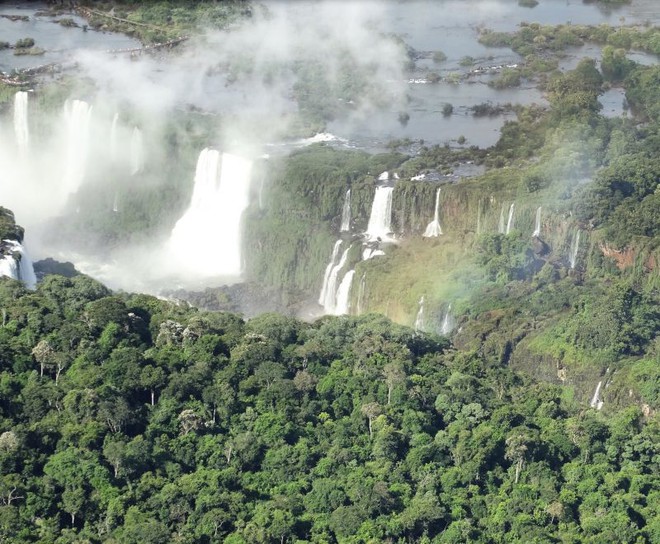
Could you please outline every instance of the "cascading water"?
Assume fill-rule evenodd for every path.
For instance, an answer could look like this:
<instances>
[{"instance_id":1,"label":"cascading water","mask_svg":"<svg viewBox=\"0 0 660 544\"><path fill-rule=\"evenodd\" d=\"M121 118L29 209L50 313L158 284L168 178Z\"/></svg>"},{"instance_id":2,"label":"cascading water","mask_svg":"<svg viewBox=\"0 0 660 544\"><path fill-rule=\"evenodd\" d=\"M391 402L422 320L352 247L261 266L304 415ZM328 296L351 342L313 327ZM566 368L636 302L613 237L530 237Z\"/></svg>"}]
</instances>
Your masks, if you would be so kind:
<instances>
[{"instance_id":1,"label":"cascading water","mask_svg":"<svg viewBox=\"0 0 660 544\"><path fill-rule=\"evenodd\" d=\"M482 203L480 199L478 203L477 217L476 230L476 234L479 235L481 234L481 223L482 207Z\"/></svg>"},{"instance_id":2,"label":"cascading water","mask_svg":"<svg viewBox=\"0 0 660 544\"><path fill-rule=\"evenodd\" d=\"M112 211L116 214L119 210L119 197L117 192L115 192Z\"/></svg>"},{"instance_id":3,"label":"cascading water","mask_svg":"<svg viewBox=\"0 0 660 544\"><path fill-rule=\"evenodd\" d=\"M538 206L536 213L535 224L535 228L533 232L532 237L538 237L540 236L541 226L541 219L542 207Z\"/></svg>"},{"instance_id":4,"label":"cascading water","mask_svg":"<svg viewBox=\"0 0 660 544\"><path fill-rule=\"evenodd\" d=\"M338 281L339 275L341 271L344 267L347 261L350 249L350 245L341 255L340 259L331 269L324 294L322 305L326 314L335 314L337 310L338 293L338 289L340 285Z\"/></svg>"},{"instance_id":5,"label":"cascading water","mask_svg":"<svg viewBox=\"0 0 660 544\"><path fill-rule=\"evenodd\" d=\"M601 410L604 404L600 396L600 392L602 385L602 381L599 381L595 390L594 394L590 403L590 407L595 408L598 410Z\"/></svg>"},{"instance_id":6,"label":"cascading water","mask_svg":"<svg viewBox=\"0 0 660 544\"><path fill-rule=\"evenodd\" d=\"M352 190L348 189L345 196L342 212L342 218L340 230L342 232L346 232L350 231L351 209L351 191Z\"/></svg>"},{"instance_id":7,"label":"cascading water","mask_svg":"<svg viewBox=\"0 0 660 544\"><path fill-rule=\"evenodd\" d=\"M449 304L442 322L440 331L442 335L449 335L452 331L454 327L454 320L451 314L451 304Z\"/></svg>"},{"instance_id":8,"label":"cascading water","mask_svg":"<svg viewBox=\"0 0 660 544\"><path fill-rule=\"evenodd\" d=\"M368 260L372 258L377 256L381 256L385 255L385 252L379 249L375 248L370 248L368 247L363 250L362 256L362 260Z\"/></svg>"},{"instance_id":9,"label":"cascading water","mask_svg":"<svg viewBox=\"0 0 660 544\"><path fill-rule=\"evenodd\" d=\"M360 280L357 302L357 315L361 315L364 311L365 306L364 305L366 286L366 274L363 274Z\"/></svg>"},{"instance_id":10,"label":"cascading water","mask_svg":"<svg viewBox=\"0 0 660 544\"><path fill-rule=\"evenodd\" d=\"M504 216L505 212L505 205L503 202L501 209L498 226L498 233L501 234L505 234L505 220Z\"/></svg>"},{"instance_id":11,"label":"cascading water","mask_svg":"<svg viewBox=\"0 0 660 544\"><path fill-rule=\"evenodd\" d=\"M243 214L249 203L250 178L252 165L251 161L228 153L223 153L219 179L218 181L219 152L208 148L201 151L197 164L191 204L172 230L169 246L171 256L187 264L191 275L206 277L229 276L233 278L240 276L242 269L242 234L241 221Z\"/></svg>"},{"instance_id":12,"label":"cascading water","mask_svg":"<svg viewBox=\"0 0 660 544\"><path fill-rule=\"evenodd\" d=\"M414 330L418 332L423 331L425 326L424 319L424 296L422 296L419 301L419 306L414 325Z\"/></svg>"},{"instance_id":13,"label":"cascading water","mask_svg":"<svg viewBox=\"0 0 660 544\"><path fill-rule=\"evenodd\" d=\"M84 179L89 139L89 130L92 108L88 103L78 100L65 102L64 111L64 116L66 131L66 142L65 165L62 182L64 193L68 194L76 191Z\"/></svg>"},{"instance_id":14,"label":"cascading water","mask_svg":"<svg viewBox=\"0 0 660 544\"><path fill-rule=\"evenodd\" d=\"M337 290L336 301L336 305L334 311L334 315L346 315L350 313L350 292L355 272L355 270L349 270L344 276Z\"/></svg>"},{"instance_id":15,"label":"cascading water","mask_svg":"<svg viewBox=\"0 0 660 544\"><path fill-rule=\"evenodd\" d=\"M579 248L580 236L580 230L577 230L573 238L569 259L571 269L574 269L576 265Z\"/></svg>"},{"instance_id":16,"label":"cascading water","mask_svg":"<svg viewBox=\"0 0 660 544\"><path fill-rule=\"evenodd\" d=\"M515 202L510 205L508 218L506 226L506 230L505 234L508 235L513 227L514 220L514 216Z\"/></svg>"},{"instance_id":17,"label":"cascading water","mask_svg":"<svg viewBox=\"0 0 660 544\"><path fill-rule=\"evenodd\" d=\"M134 175L138 173L143 169L144 163L144 153L143 138L141 130L137 127L134 127L132 134L130 148L130 155L131 175Z\"/></svg>"},{"instance_id":18,"label":"cascading water","mask_svg":"<svg viewBox=\"0 0 660 544\"><path fill-rule=\"evenodd\" d=\"M392 201L393 187L380 186L376 188L366 234L372 239L376 239L387 240L391 230Z\"/></svg>"},{"instance_id":19,"label":"cascading water","mask_svg":"<svg viewBox=\"0 0 660 544\"><path fill-rule=\"evenodd\" d=\"M24 91L20 91L15 94L14 103L14 124L15 138L20 156L24 157L27 153L29 145L28 109L28 93Z\"/></svg>"},{"instance_id":20,"label":"cascading water","mask_svg":"<svg viewBox=\"0 0 660 544\"><path fill-rule=\"evenodd\" d=\"M437 237L443 234L439 220L439 202L441 189L439 187L436 192L435 205L434 218L432 222L428 224L424 233L423 232L423 237Z\"/></svg>"},{"instance_id":21,"label":"cascading water","mask_svg":"<svg viewBox=\"0 0 660 544\"><path fill-rule=\"evenodd\" d=\"M337 263L337 259L339 255L339 252L342 242L341 238L335 242L331 256L330 261L326 267L323 282L318 301L319 305L324 305L328 288L329 279L334 267Z\"/></svg>"},{"instance_id":22,"label":"cascading water","mask_svg":"<svg viewBox=\"0 0 660 544\"><path fill-rule=\"evenodd\" d=\"M23 244L13 240L3 240L2 243L6 249L6 254L0 258L0 276L6 276L18 280L23 281L28 288L34 289L37 281L31 260ZM17 252L19 254L19 258L14 257Z\"/></svg>"}]
</instances>

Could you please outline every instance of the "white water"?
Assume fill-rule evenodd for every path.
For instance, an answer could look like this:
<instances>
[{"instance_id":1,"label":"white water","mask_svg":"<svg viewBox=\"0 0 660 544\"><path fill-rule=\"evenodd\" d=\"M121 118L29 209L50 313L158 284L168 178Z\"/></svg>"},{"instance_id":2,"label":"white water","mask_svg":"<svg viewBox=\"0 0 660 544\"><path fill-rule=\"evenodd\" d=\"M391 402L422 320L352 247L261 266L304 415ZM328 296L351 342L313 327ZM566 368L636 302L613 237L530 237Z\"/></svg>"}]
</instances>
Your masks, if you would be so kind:
<instances>
[{"instance_id":1,"label":"white water","mask_svg":"<svg viewBox=\"0 0 660 544\"><path fill-rule=\"evenodd\" d=\"M6 276L14 279L23 281L28 288L34 289L36 285L36 277L31 260L24 246L19 242L12 240L4 240L2 243L7 247L9 253L0 259L0 276ZM16 252L21 256L18 260L14 255Z\"/></svg>"},{"instance_id":2,"label":"white water","mask_svg":"<svg viewBox=\"0 0 660 544\"><path fill-rule=\"evenodd\" d=\"M362 256L362 260L368 260L372 258L377 256L381 256L385 255L385 252L379 249L366 247L363 251Z\"/></svg>"},{"instance_id":3,"label":"white water","mask_svg":"<svg viewBox=\"0 0 660 544\"><path fill-rule=\"evenodd\" d=\"M29 145L28 109L28 93L24 91L20 91L15 94L14 105L14 125L15 137L20 157L25 157L27 153Z\"/></svg>"},{"instance_id":4,"label":"white water","mask_svg":"<svg viewBox=\"0 0 660 544\"><path fill-rule=\"evenodd\" d=\"M190 206L172 230L169 247L171 257L184 264L184 268L188 268L191 275L202 277L224 276L239 277L242 271L242 229L241 222L242 216L249 203L249 190L252 163L248 160L228 153L223 153L219 179L218 174L220 155L218 151L206 148L200 154L197 164L193 192Z\"/></svg>"},{"instance_id":5,"label":"white water","mask_svg":"<svg viewBox=\"0 0 660 544\"><path fill-rule=\"evenodd\" d=\"M594 394L590 403L590 407L595 408L600 411L605 403L601 400L600 392L602 385L602 381L599 381L595 390Z\"/></svg>"},{"instance_id":6,"label":"white water","mask_svg":"<svg viewBox=\"0 0 660 544\"><path fill-rule=\"evenodd\" d=\"M481 220L482 208L482 204L481 199L478 204L477 218L476 229L476 233L478 236L481 232Z\"/></svg>"},{"instance_id":7,"label":"white water","mask_svg":"<svg viewBox=\"0 0 660 544\"><path fill-rule=\"evenodd\" d=\"M452 331L454 327L454 320L451 314L451 304L449 304L442 323L441 328L441 334L445 335L449 335Z\"/></svg>"},{"instance_id":8,"label":"white water","mask_svg":"<svg viewBox=\"0 0 660 544\"><path fill-rule=\"evenodd\" d=\"M79 187L84 178L89 141L89 131L92 108L88 103L78 100L66 101L64 108L64 118L66 130L66 140L65 167L62 182L64 194L75 192Z\"/></svg>"},{"instance_id":9,"label":"white water","mask_svg":"<svg viewBox=\"0 0 660 544\"><path fill-rule=\"evenodd\" d=\"M441 189L439 187L436 193L434 218L432 222L428 224L424 233L423 232L423 237L437 237L443 234L439 220L439 202Z\"/></svg>"},{"instance_id":10,"label":"white water","mask_svg":"<svg viewBox=\"0 0 660 544\"><path fill-rule=\"evenodd\" d=\"M142 171L144 164L144 149L142 132L138 127L134 127L132 134L130 146L130 155L131 175L134 175Z\"/></svg>"},{"instance_id":11,"label":"white water","mask_svg":"<svg viewBox=\"0 0 660 544\"><path fill-rule=\"evenodd\" d=\"M388 240L391 229L392 201L393 187L385 187L381 186L376 188L366 234L372 239L377 239Z\"/></svg>"},{"instance_id":12,"label":"white water","mask_svg":"<svg viewBox=\"0 0 660 544\"><path fill-rule=\"evenodd\" d=\"M348 254L350 250L350 245L341 255L340 259L332 268L329 275L324 295L323 302L319 302L323 305L325 314L335 314L337 310L338 290L340 283L338 280L339 274L344 267L348 258Z\"/></svg>"},{"instance_id":13,"label":"white water","mask_svg":"<svg viewBox=\"0 0 660 544\"><path fill-rule=\"evenodd\" d=\"M576 265L579 248L580 236L580 230L577 230L575 236L574 234L573 240L571 246L571 250L569 258L570 266L571 269L574 269Z\"/></svg>"},{"instance_id":14,"label":"white water","mask_svg":"<svg viewBox=\"0 0 660 544\"><path fill-rule=\"evenodd\" d=\"M538 237L540 236L541 226L541 219L542 207L538 206L536 213L535 224L535 228L533 232L532 237Z\"/></svg>"},{"instance_id":15,"label":"white water","mask_svg":"<svg viewBox=\"0 0 660 544\"><path fill-rule=\"evenodd\" d=\"M340 247L342 243L341 238L335 242L331 256L331 258L325 270L323 282L318 301L319 305L324 305L326 297L328 286L329 279L332 271L336 264L339 253Z\"/></svg>"},{"instance_id":16,"label":"white water","mask_svg":"<svg viewBox=\"0 0 660 544\"><path fill-rule=\"evenodd\" d=\"M389 172L387 171L383 172L378 176L378 181L388 181L389 179Z\"/></svg>"},{"instance_id":17,"label":"white water","mask_svg":"<svg viewBox=\"0 0 660 544\"><path fill-rule=\"evenodd\" d=\"M342 232L346 232L350 231L351 209L351 191L352 190L348 189L345 196L342 212L342 218L340 230Z\"/></svg>"},{"instance_id":18,"label":"white water","mask_svg":"<svg viewBox=\"0 0 660 544\"><path fill-rule=\"evenodd\" d=\"M366 287L366 274L363 273L362 277L361 277L359 286L357 302L357 315L361 315L364 311L364 302Z\"/></svg>"},{"instance_id":19,"label":"white water","mask_svg":"<svg viewBox=\"0 0 660 544\"><path fill-rule=\"evenodd\" d=\"M350 313L350 292L355 272L355 270L349 270L344 276L337 290L336 301L336 306L334 312L335 315L346 315Z\"/></svg>"},{"instance_id":20,"label":"white water","mask_svg":"<svg viewBox=\"0 0 660 544\"><path fill-rule=\"evenodd\" d=\"M424 319L424 296L422 296L419 301L419 306L414 325L414 330L418 332L423 331L425 326Z\"/></svg>"},{"instance_id":21,"label":"white water","mask_svg":"<svg viewBox=\"0 0 660 544\"><path fill-rule=\"evenodd\" d=\"M501 209L499 220L498 229L498 233L500 234L504 234L505 232L505 221L504 217L505 209L505 205L503 202Z\"/></svg>"},{"instance_id":22,"label":"white water","mask_svg":"<svg viewBox=\"0 0 660 544\"><path fill-rule=\"evenodd\" d=\"M119 197L117 192L115 192L112 211L116 213L119 211L119 204L118 206Z\"/></svg>"},{"instance_id":23,"label":"white water","mask_svg":"<svg viewBox=\"0 0 660 544\"><path fill-rule=\"evenodd\" d=\"M516 202L512 203L509 209L509 213L506 227L506 231L505 234L508 235L513 227L514 219L514 213L515 203Z\"/></svg>"}]
</instances>

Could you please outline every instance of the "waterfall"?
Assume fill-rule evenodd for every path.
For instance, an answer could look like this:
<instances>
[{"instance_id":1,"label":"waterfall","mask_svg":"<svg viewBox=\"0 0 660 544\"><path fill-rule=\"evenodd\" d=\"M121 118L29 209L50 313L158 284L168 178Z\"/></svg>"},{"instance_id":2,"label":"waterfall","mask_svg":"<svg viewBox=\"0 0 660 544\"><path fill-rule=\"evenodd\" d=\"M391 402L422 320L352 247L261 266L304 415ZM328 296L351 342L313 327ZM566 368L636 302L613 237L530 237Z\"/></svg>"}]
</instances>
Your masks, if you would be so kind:
<instances>
[{"instance_id":1,"label":"waterfall","mask_svg":"<svg viewBox=\"0 0 660 544\"><path fill-rule=\"evenodd\" d=\"M337 290L335 311L334 312L335 315L345 315L350 313L350 292L355 271L356 270L349 270L345 275L340 284Z\"/></svg>"},{"instance_id":2,"label":"waterfall","mask_svg":"<svg viewBox=\"0 0 660 544\"><path fill-rule=\"evenodd\" d=\"M119 211L118 202L119 198L118 197L118 192L115 192L112 211L116 213Z\"/></svg>"},{"instance_id":3,"label":"waterfall","mask_svg":"<svg viewBox=\"0 0 660 544\"><path fill-rule=\"evenodd\" d=\"M263 205L263 194L264 182L265 176L262 174L259 187L258 196L258 200L259 210L263 210L264 206Z\"/></svg>"},{"instance_id":4,"label":"waterfall","mask_svg":"<svg viewBox=\"0 0 660 544\"><path fill-rule=\"evenodd\" d=\"M119 113L115 113L112 121L110 133L110 149L111 157L112 161L116 163L118 156L118 143L117 130L119 117Z\"/></svg>"},{"instance_id":5,"label":"waterfall","mask_svg":"<svg viewBox=\"0 0 660 544\"><path fill-rule=\"evenodd\" d=\"M23 281L28 288L34 289L37 281L31 260L26 250L24 245L14 240L3 240L2 244L7 246L7 253L2 257L0 257L0 276L6 276L18 280ZM17 253L21 256L18 258L14 255Z\"/></svg>"},{"instance_id":6,"label":"waterfall","mask_svg":"<svg viewBox=\"0 0 660 544\"><path fill-rule=\"evenodd\" d=\"M424 296L422 296L419 301L419 308L416 317L414 325L414 330L417 332L423 331L425 326L424 319Z\"/></svg>"},{"instance_id":7,"label":"waterfall","mask_svg":"<svg viewBox=\"0 0 660 544\"><path fill-rule=\"evenodd\" d=\"M541 216L542 208L540 205L537 209L536 213L535 224L535 228L533 232L532 237L538 237L540 236L541 226Z\"/></svg>"},{"instance_id":8,"label":"waterfall","mask_svg":"<svg viewBox=\"0 0 660 544\"><path fill-rule=\"evenodd\" d=\"M569 259L571 269L574 269L576 265L579 248L580 236L580 230L578 229L572 241Z\"/></svg>"},{"instance_id":9,"label":"waterfall","mask_svg":"<svg viewBox=\"0 0 660 544\"><path fill-rule=\"evenodd\" d=\"M24 157L27 153L29 142L28 111L28 93L24 91L20 91L15 94L14 105L14 124L15 138L20 156Z\"/></svg>"},{"instance_id":10,"label":"waterfall","mask_svg":"<svg viewBox=\"0 0 660 544\"><path fill-rule=\"evenodd\" d=\"M385 252L379 249L375 248L370 248L368 247L363 250L362 256L362 260L368 260L372 258L377 256L381 256L385 255Z\"/></svg>"},{"instance_id":11,"label":"waterfall","mask_svg":"<svg viewBox=\"0 0 660 544\"><path fill-rule=\"evenodd\" d=\"M330 261L327 266L325 272L322 286L318 301L319 305L324 305L328 288L329 279L333 269L336 264L339 253L339 250L342 243L341 238L335 242L331 256Z\"/></svg>"},{"instance_id":12,"label":"waterfall","mask_svg":"<svg viewBox=\"0 0 660 544\"><path fill-rule=\"evenodd\" d=\"M357 302L357 315L361 315L364 311L364 300L366 288L366 274L363 273L362 277L361 277L359 286Z\"/></svg>"},{"instance_id":13,"label":"waterfall","mask_svg":"<svg viewBox=\"0 0 660 544\"><path fill-rule=\"evenodd\" d=\"M514 215L515 202L510 205L508 218L506 226L506 230L505 234L508 235L513 227Z\"/></svg>"},{"instance_id":14,"label":"waterfall","mask_svg":"<svg viewBox=\"0 0 660 544\"><path fill-rule=\"evenodd\" d=\"M505 218L504 220L505 206L503 202L501 209L499 220L498 229L498 233L500 234L504 234L505 232Z\"/></svg>"},{"instance_id":15,"label":"waterfall","mask_svg":"<svg viewBox=\"0 0 660 544\"><path fill-rule=\"evenodd\" d=\"M451 305L450 303L444 316L440 331L442 335L449 335L452 331L454 327L454 320L451 314Z\"/></svg>"},{"instance_id":16,"label":"waterfall","mask_svg":"<svg viewBox=\"0 0 660 544\"><path fill-rule=\"evenodd\" d=\"M366 233L369 238L387 240L391 230L392 199L393 187L380 186L376 188L370 216Z\"/></svg>"},{"instance_id":17,"label":"waterfall","mask_svg":"<svg viewBox=\"0 0 660 544\"><path fill-rule=\"evenodd\" d=\"M602 381L599 381L595 390L594 394L590 403L590 407L595 408L598 410L601 410L604 404L600 396L600 392L602 384Z\"/></svg>"},{"instance_id":18,"label":"waterfall","mask_svg":"<svg viewBox=\"0 0 660 544\"><path fill-rule=\"evenodd\" d=\"M478 203L477 220L476 229L476 233L478 236L481 232L481 224L482 206L482 202L480 199Z\"/></svg>"},{"instance_id":19,"label":"waterfall","mask_svg":"<svg viewBox=\"0 0 660 544\"><path fill-rule=\"evenodd\" d=\"M250 176L252 165L251 161L228 153L223 153L219 181L218 178L219 152L207 148L200 153L195 174L194 186L190 206L176 224L172 231L169 243L169 248L173 258L187 264L191 272L198 276L239 276L242 271L242 233L241 222L242 216L249 203Z\"/></svg>"},{"instance_id":20,"label":"waterfall","mask_svg":"<svg viewBox=\"0 0 660 544\"><path fill-rule=\"evenodd\" d=\"M348 189L345 196L342 212L342 218L340 232L346 232L350 231L351 207L351 191L352 190Z\"/></svg>"},{"instance_id":21,"label":"waterfall","mask_svg":"<svg viewBox=\"0 0 660 544\"><path fill-rule=\"evenodd\" d=\"M134 127L132 134L130 146L130 155L131 175L134 175L138 173L143 169L144 163L144 153L143 138L141 130L137 127Z\"/></svg>"},{"instance_id":22,"label":"waterfall","mask_svg":"<svg viewBox=\"0 0 660 544\"><path fill-rule=\"evenodd\" d=\"M439 203L441 188L438 188L436 192L435 203L435 207L434 218L432 222L428 224L424 233L423 232L423 237L437 237L443 234L439 220Z\"/></svg>"},{"instance_id":23,"label":"waterfall","mask_svg":"<svg viewBox=\"0 0 660 544\"><path fill-rule=\"evenodd\" d=\"M84 101L74 100L65 102L64 113L66 132L66 142L65 165L63 180L63 186L65 194L71 193L77 190L84 178L89 138L89 129L92 107Z\"/></svg>"},{"instance_id":24,"label":"waterfall","mask_svg":"<svg viewBox=\"0 0 660 544\"><path fill-rule=\"evenodd\" d=\"M325 313L330 314L335 314L337 308L338 288L338 280L339 274L344 267L348 258L348 254L350 250L350 245L341 255L340 259L332 268L329 275L323 299L320 303L323 305Z\"/></svg>"}]
</instances>

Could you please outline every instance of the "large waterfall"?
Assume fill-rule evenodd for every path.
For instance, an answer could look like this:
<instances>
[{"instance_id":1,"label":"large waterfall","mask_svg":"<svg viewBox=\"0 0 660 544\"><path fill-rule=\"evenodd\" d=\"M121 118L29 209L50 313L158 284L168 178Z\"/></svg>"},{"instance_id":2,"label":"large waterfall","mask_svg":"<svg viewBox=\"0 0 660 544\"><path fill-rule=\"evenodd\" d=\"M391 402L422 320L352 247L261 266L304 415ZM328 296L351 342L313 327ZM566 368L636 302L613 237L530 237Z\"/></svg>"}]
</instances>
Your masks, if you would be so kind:
<instances>
[{"instance_id":1,"label":"large waterfall","mask_svg":"<svg viewBox=\"0 0 660 544\"><path fill-rule=\"evenodd\" d=\"M319 302L323 307L326 314L336 314L338 303L338 292L341 282L338 281L340 273L346 264L351 246L345 249L338 261L334 263L327 278L327 282L322 290L323 299L320 296ZM336 255L333 249L333 255L336 259ZM334 248L338 248L336 244Z\"/></svg>"},{"instance_id":2,"label":"large waterfall","mask_svg":"<svg viewBox=\"0 0 660 544\"><path fill-rule=\"evenodd\" d=\"M351 191L352 190L348 189L345 196L342 212L342 220L340 230L342 232L346 232L350 231L351 209Z\"/></svg>"},{"instance_id":3,"label":"large waterfall","mask_svg":"<svg viewBox=\"0 0 660 544\"><path fill-rule=\"evenodd\" d=\"M222 276L239 277L242 270L242 233L241 222L242 216L249 203L249 189L252 164L249 160L223 152L220 175L218 180L219 152L207 148L200 153L197 165L191 202L189 207L172 230L169 245L171 257L184 262L192 275L205 277Z\"/></svg>"},{"instance_id":4,"label":"large waterfall","mask_svg":"<svg viewBox=\"0 0 660 544\"><path fill-rule=\"evenodd\" d=\"M571 269L574 269L576 265L579 248L580 238L580 230L577 230L573 238L570 251L569 260Z\"/></svg>"},{"instance_id":5,"label":"large waterfall","mask_svg":"<svg viewBox=\"0 0 660 544\"><path fill-rule=\"evenodd\" d=\"M130 148L130 157L131 175L134 175L138 173L143 169L144 161L144 157L143 138L141 130L137 127L134 127L132 134Z\"/></svg>"},{"instance_id":6,"label":"large waterfall","mask_svg":"<svg viewBox=\"0 0 660 544\"><path fill-rule=\"evenodd\" d=\"M14 105L14 125L15 137L19 153L22 156L26 156L29 145L28 111L28 92L20 91L15 94Z\"/></svg>"},{"instance_id":7,"label":"large waterfall","mask_svg":"<svg viewBox=\"0 0 660 544\"><path fill-rule=\"evenodd\" d=\"M63 180L63 189L65 194L71 193L77 190L84 178L89 139L89 130L92 108L88 103L78 100L65 102L64 116L66 131L66 142L65 165Z\"/></svg>"},{"instance_id":8,"label":"large waterfall","mask_svg":"<svg viewBox=\"0 0 660 544\"><path fill-rule=\"evenodd\" d=\"M535 224L535 228L533 232L532 237L538 237L540 236L541 226L541 219L542 207L538 206L536 213Z\"/></svg>"},{"instance_id":9,"label":"large waterfall","mask_svg":"<svg viewBox=\"0 0 660 544\"><path fill-rule=\"evenodd\" d=\"M370 238L386 240L391 232L392 198L393 192L393 187L379 186L376 190L366 233Z\"/></svg>"},{"instance_id":10,"label":"large waterfall","mask_svg":"<svg viewBox=\"0 0 660 544\"><path fill-rule=\"evenodd\" d=\"M515 202L510 205L508 219L507 221L505 234L508 235L512 229L513 228L514 218Z\"/></svg>"},{"instance_id":11,"label":"large waterfall","mask_svg":"<svg viewBox=\"0 0 660 544\"><path fill-rule=\"evenodd\" d=\"M336 301L336 305L333 313L336 315L345 315L350 313L350 292L355 272L355 270L349 270L344 276L337 290Z\"/></svg>"},{"instance_id":12,"label":"large waterfall","mask_svg":"<svg viewBox=\"0 0 660 544\"><path fill-rule=\"evenodd\" d=\"M342 242L341 238L335 242L329 263L326 267L323 282L318 301L320 305L325 305L326 296L328 288L329 279L334 267L337 263L337 259L339 255L339 252Z\"/></svg>"},{"instance_id":13,"label":"large waterfall","mask_svg":"<svg viewBox=\"0 0 660 544\"><path fill-rule=\"evenodd\" d=\"M434 218L432 222L428 224L424 233L423 232L423 237L437 237L442 235L442 231L441 226L439 222L439 202L441 189L439 187L436 192Z\"/></svg>"},{"instance_id":14,"label":"large waterfall","mask_svg":"<svg viewBox=\"0 0 660 544\"><path fill-rule=\"evenodd\" d=\"M31 260L23 244L13 240L4 240L0 242L5 248L5 255L0 257L0 276L6 276L14 279L23 281L28 288L34 289L36 285L36 277ZM19 255L17 259L15 253Z\"/></svg>"}]
</instances>

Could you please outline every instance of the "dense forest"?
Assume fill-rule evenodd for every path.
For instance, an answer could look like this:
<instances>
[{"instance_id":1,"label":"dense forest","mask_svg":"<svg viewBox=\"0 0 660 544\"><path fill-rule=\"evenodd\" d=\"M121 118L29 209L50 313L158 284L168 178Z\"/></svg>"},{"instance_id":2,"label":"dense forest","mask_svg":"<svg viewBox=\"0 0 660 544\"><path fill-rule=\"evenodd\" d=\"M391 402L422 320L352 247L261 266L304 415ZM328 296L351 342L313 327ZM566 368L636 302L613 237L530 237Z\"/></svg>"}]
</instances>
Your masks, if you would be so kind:
<instances>
[{"instance_id":1,"label":"dense forest","mask_svg":"<svg viewBox=\"0 0 660 544\"><path fill-rule=\"evenodd\" d=\"M247 322L229 313L205 313L143 295L114 295L86 275L69 279L50 275L31 293L13 280L1 279L0 401L0 532L3 542L110 542L144 544L170 542L657 542L660 538L658 421L634 406L606 418L598 411L564 403L560 387L533 382L504 367L488 363L475 351L455 351L444 337L414 332L379 316L325 318L312 324L268 313Z\"/></svg>"}]
</instances>

